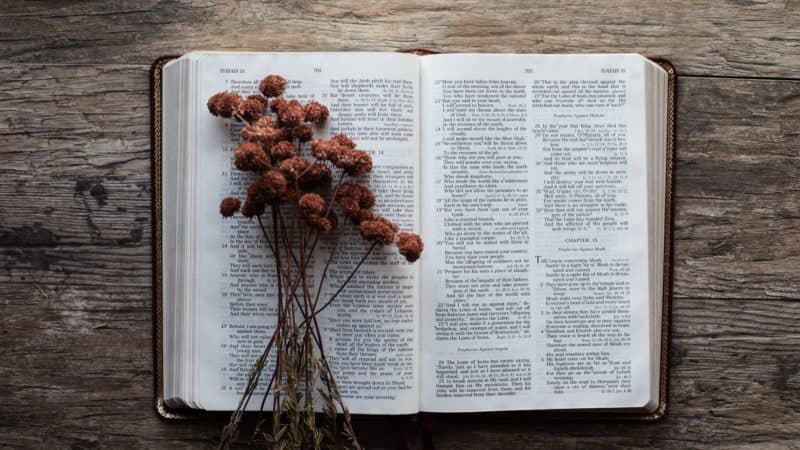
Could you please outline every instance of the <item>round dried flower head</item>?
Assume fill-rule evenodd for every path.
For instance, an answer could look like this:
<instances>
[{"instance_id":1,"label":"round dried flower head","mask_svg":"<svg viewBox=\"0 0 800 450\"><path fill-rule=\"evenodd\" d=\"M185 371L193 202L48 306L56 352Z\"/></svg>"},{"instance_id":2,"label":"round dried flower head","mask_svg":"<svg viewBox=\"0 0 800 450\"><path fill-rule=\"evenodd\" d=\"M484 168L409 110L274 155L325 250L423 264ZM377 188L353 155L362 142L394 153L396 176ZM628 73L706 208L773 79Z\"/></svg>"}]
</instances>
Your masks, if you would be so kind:
<instances>
[{"instance_id":1,"label":"round dried flower head","mask_svg":"<svg viewBox=\"0 0 800 450\"><path fill-rule=\"evenodd\" d=\"M359 198L358 203L360 208L365 209L369 209L373 208L376 202L376 197L374 193L367 187L359 184Z\"/></svg>"},{"instance_id":2,"label":"round dried flower head","mask_svg":"<svg viewBox=\"0 0 800 450\"><path fill-rule=\"evenodd\" d=\"M387 245L394 242L397 226L386 218L382 217L376 217L371 220L366 220L359 223L359 230L361 234L365 239L378 242L380 244Z\"/></svg>"},{"instance_id":3,"label":"round dried flower head","mask_svg":"<svg viewBox=\"0 0 800 450\"><path fill-rule=\"evenodd\" d=\"M260 103L263 107L262 112L266 112L269 103L267 98L260 94L252 94L248 96L247 96L245 100L254 101L256 101Z\"/></svg>"},{"instance_id":4,"label":"round dried flower head","mask_svg":"<svg viewBox=\"0 0 800 450\"><path fill-rule=\"evenodd\" d=\"M241 208L242 215L248 218L252 218L254 216L263 214L265 210L265 202L256 201L248 196L245 200Z\"/></svg>"},{"instance_id":5,"label":"round dried flower head","mask_svg":"<svg viewBox=\"0 0 800 450\"><path fill-rule=\"evenodd\" d=\"M345 134L340 133L335 135L330 139L333 141L344 147L355 149L357 144Z\"/></svg>"},{"instance_id":6,"label":"round dried flower head","mask_svg":"<svg viewBox=\"0 0 800 450\"><path fill-rule=\"evenodd\" d=\"M240 109L244 101L241 96L235 93L226 92L222 92L216 94L209 98L207 105L210 113L216 116L228 118L233 117Z\"/></svg>"},{"instance_id":7,"label":"round dried flower head","mask_svg":"<svg viewBox=\"0 0 800 450\"><path fill-rule=\"evenodd\" d=\"M334 224L326 217L319 215L314 214L306 216L306 220L310 226L317 230L321 233L327 233L331 231L335 228Z\"/></svg>"},{"instance_id":8,"label":"round dried flower head","mask_svg":"<svg viewBox=\"0 0 800 450\"><path fill-rule=\"evenodd\" d=\"M278 161L286 159L295 156L295 146L291 142L283 140L273 145L270 150L270 154L273 160Z\"/></svg>"},{"instance_id":9,"label":"round dried flower head","mask_svg":"<svg viewBox=\"0 0 800 450\"><path fill-rule=\"evenodd\" d=\"M277 129L270 127L265 127L254 125L247 125L242 129L241 134L242 138L247 141L256 142L260 143L269 148L277 139L280 135L280 133Z\"/></svg>"},{"instance_id":10,"label":"round dried flower head","mask_svg":"<svg viewBox=\"0 0 800 450\"><path fill-rule=\"evenodd\" d=\"M279 166L280 170L285 174L288 179L294 180L307 169L309 168L310 162L304 158L299 156L295 156L282 161Z\"/></svg>"},{"instance_id":11,"label":"round dried flower head","mask_svg":"<svg viewBox=\"0 0 800 450\"><path fill-rule=\"evenodd\" d=\"M331 140L317 139L311 142L311 150L312 154L316 159L334 162L338 159L338 154L341 152L342 148L339 144Z\"/></svg>"},{"instance_id":12,"label":"round dried flower head","mask_svg":"<svg viewBox=\"0 0 800 450\"><path fill-rule=\"evenodd\" d=\"M265 190L263 181L259 179L254 181L247 187L246 191L247 195L245 201L245 205L249 202L252 207L256 209L263 209L268 201L274 200Z\"/></svg>"},{"instance_id":13,"label":"round dried flower head","mask_svg":"<svg viewBox=\"0 0 800 450\"><path fill-rule=\"evenodd\" d=\"M304 189L308 190L320 188L327 186L329 186L332 180L332 174L329 167L322 163L316 162L311 165L300 177L298 181Z\"/></svg>"},{"instance_id":14,"label":"round dried flower head","mask_svg":"<svg viewBox=\"0 0 800 450\"><path fill-rule=\"evenodd\" d=\"M240 200L235 197L227 197L222 200L220 207L220 212L223 217L229 217L233 216L235 212L239 211L241 204Z\"/></svg>"},{"instance_id":15,"label":"round dried flower head","mask_svg":"<svg viewBox=\"0 0 800 450\"><path fill-rule=\"evenodd\" d=\"M350 216L355 224L359 224L363 221L374 220L376 216L372 210L368 209L360 209Z\"/></svg>"},{"instance_id":16,"label":"round dried flower head","mask_svg":"<svg viewBox=\"0 0 800 450\"><path fill-rule=\"evenodd\" d=\"M396 241L399 253L406 257L409 262L413 262L418 260L424 248L423 242L418 234L403 232L397 234Z\"/></svg>"},{"instance_id":17,"label":"round dried flower head","mask_svg":"<svg viewBox=\"0 0 800 450\"><path fill-rule=\"evenodd\" d=\"M329 115L328 107L316 101L312 101L305 105L304 109L306 122L308 121L318 125L324 123L328 119Z\"/></svg>"},{"instance_id":18,"label":"round dried flower head","mask_svg":"<svg viewBox=\"0 0 800 450\"><path fill-rule=\"evenodd\" d=\"M279 196L285 193L288 188L288 182L284 174L277 170L273 170L266 171L261 180L262 185L263 183L263 188L266 193L271 196Z\"/></svg>"},{"instance_id":19,"label":"round dried flower head","mask_svg":"<svg viewBox=\"0 0 800 450\"><path fill-rule=\"evenodd\" d=\"M302 107L299 103L295 104L290 102L286 107L282 108L278 113L279 122L284 125L290 127L296 127L302 124L305 119L305 114Z\"/></svg>"},{"instance_id":20,"label":"round dried flower head","mask_svg":"<svg viewBox=\"0 0 800 450\"><path fill-rule=\"evenodd\" d=\"M373 207L375 203L375 195L370 189L362 185L351 183L343 183L339 185L335 200L346 215L354 217L363 209L369 209Z\"/></svg>"},{"instance_id":21,"label":"round dried flower head","mask_svg":"<svg viewBox=\"0 0 800 450\"><path fill-rule=\"evenodd\" d=\"M269 75L260 82L259 86L259 90L267 97L277 97L283 94L286 87L287 81L286 79L278 75Z\"/></svg>"},{"instance_id":22,"label":"round dried flower head","mask_svg":"<svg viewBox=\"0 0 800 450\"><path fill-rule=\"evenodd\" d=\"M282 98L278 97L280 98L275 98L270 101L269 106L271 111L275 113L277 113L286 107L289 103L286 99Z\"/></svg>"},{"instance_id":23,"label":"round dried flower head","mask_svg":"<svg viewBox=\"0 0 800 450\"><path fill-rule=\"evenodd\" d=\"M293 135L298 138L300 142L307 142L311 140L313 136L313 131L311 127L305 124L295 127L292 131Z\"/></svg>"},{"instance_id":24,"label":"round dried flower head","mask_svg":"<svg viewBox=\"0 0 800 450\"><path fill-rule=\"evenodd\" d=\"M250 122L259 120L264 115L266 108L266 101L264 97L260 95L251 95L246 98L240 107L239 112L240 116L245 120Z\"/></svg>"},{"instance_id":25,"label":"round dried flower head","mask_svg":"<svg viewBox=\"0 0 800 450\"><path fill-rule=\"evenodd\" d=\"M270 163L269 157L266 153L261 145L253 142L243 142L236 148L234 162L237 169L244 171L249 171L260 172L266 169Z\"/></svg>"},{"instance_id":26,"label":"round dried flower head","mask_svg":"<svg viewBox=\"0 0 800 450\"><path fill-rule=\"evenodd\" d=\"M258 119L255 123L254 126L259 127L266 128L275 127L276 123L274 118L272 116L268 115L264 115Z\"/></svg>"},{"instance_id":27,"label":"round dried flower head","mask_svg":"<svg viewBox=\"0 0 800 450\"><path fill-rule=\"evenodd\" d=\"M372 168L372 158L367 152L360 150L346 148L338 154L336 162L335 161L336 166L342 168L344 172L351 176L360 176L370 172Z\"/></svg>"},{"instance_id":28,"label":"round dried flower head","mask_svg":"<svg viewBox=\"0 0 800 450\"><path fill-rule=\"evenodd\" d=\"M301 212L305 215L321 215L325 209L325 201L321 196L315 193L306 193L299 198L298 202Z\"/></svg>"}]
</instances>

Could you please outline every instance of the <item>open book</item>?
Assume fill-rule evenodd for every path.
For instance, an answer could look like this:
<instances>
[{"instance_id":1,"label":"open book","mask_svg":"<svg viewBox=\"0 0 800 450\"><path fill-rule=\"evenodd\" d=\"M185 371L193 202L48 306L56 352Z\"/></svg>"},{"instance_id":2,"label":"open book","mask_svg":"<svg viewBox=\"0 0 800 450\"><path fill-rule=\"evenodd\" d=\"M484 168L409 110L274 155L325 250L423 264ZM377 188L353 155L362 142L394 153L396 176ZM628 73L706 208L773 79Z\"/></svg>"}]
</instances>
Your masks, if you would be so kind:
<instances>
[{"instance_id":1,"label":"open book","mask_svg":"<svg viewBox=\"0 0 800 450\"><path fill-rule=\"evenodd\" d=\"M279 74L290 80L286 96L306 102L314 98L329 106L332 117L316 136L345 132L372 155L375 167L367 182L380 197L374 210L421 234L426 246L421 260L411 265L389 250L373 256L322 318L324 341L340 390L351 412L367 414L525 410L581 410L654 418L665 409L670 230L673 76L671 68L635 54L579 55L357 53L253 53L193 52L157 65L154 81L154 219L158 397L164 409L235 410L250 368L262 350L274 323L275 273L258 226L244 218L222 219L218 200L241 192L246 178L231 167L241 124L213 117L206 110L206 99L220 91L254 94L265 74ZM368 244L356 238L335 259L329 286L337 287Z\"/></svg>"}]
</instances>

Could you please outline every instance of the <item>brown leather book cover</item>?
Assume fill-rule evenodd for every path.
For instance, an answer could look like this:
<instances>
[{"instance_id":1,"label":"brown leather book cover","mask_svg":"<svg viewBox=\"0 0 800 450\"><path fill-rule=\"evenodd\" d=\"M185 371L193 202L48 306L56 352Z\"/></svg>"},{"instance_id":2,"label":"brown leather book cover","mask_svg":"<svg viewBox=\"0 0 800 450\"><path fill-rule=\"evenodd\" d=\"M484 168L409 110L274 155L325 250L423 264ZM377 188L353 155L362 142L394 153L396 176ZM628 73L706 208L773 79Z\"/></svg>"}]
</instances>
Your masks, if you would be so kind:
<instances>
[{"instance_id":1,"label":"brown leather book cover","mask_svg":"<svg viewBox=\"0 0 800 450\"><path fill-rule=\"evenodd\" d=\"M664 235L664 262L660 374L659 405L653 413L596 411L526 411L470 413L448 413L443 415L459 414L502 416L511 416L515 418L581 420L653 422L662 419L667 413L669 402L670 370L669 363L671 340L672 269L673 252L674 174L676 122L677 71L668 60L658 57L648 57L668 72L666 179L666 187ZM162 305L163 297L162 285L161 208L161 165L162 143L161 128L162 69L166 63L181 55L167 55L154 60L150 70L151 106L151 163L153 286L153 324L154 404L156 412L161 418L170 420L193 419L221 419L229 416L228 412L211 412L199 410L170 408L164 402L161 386L163 377ZM404 51L423 56L439 52L422 49L412 49Z\"/></svg>"}]
</instances>

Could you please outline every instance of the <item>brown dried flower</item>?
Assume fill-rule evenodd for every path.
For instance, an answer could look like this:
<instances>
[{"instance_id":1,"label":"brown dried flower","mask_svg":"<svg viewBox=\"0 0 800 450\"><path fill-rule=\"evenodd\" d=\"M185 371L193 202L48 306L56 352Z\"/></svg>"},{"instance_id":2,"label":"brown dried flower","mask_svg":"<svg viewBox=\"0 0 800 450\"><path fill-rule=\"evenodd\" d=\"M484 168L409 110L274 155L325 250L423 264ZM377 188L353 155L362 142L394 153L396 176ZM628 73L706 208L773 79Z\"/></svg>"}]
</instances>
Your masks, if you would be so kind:
<instances>
[{"instance_id":1,"label":"brown dried flower","mask_svg":"<svg viewBox=\"0 0 800 450\"><path fill-rule=\"evenodd\" d=\"M259 179L253 182L248 186L247 191L246 206L250 201L250 207L259 214L263 212L266 204L281 199L288 189L288 182L281 172L274 170L269 170Z\"/></svg>"},{"instance_id":2,"label":"brown dried flower","mask_svg":"<svg viewBox=\"0 0 800 450\"><path fill-rule=\"evenodd\" d=\"M311 140L313 136L313 131L311 127L305 124L295 127L292 131L293 135L298 138L300 142L306 142Z\"/></svg>"},{"instance_id":3,"label":"brown dried flower","mask_svg":"<svg viewBox=\"0 0 800 450\"><path fill-rule=\"evenodd\" d=\"M249 171L260 172L266 169L270 164L269 157L261 145L253 142L244 142L239 145L235 151L235 157L234 162L237 169L244 171Z\"/></svg>"},{"instance_id":4,"label":"brown dried flower","mask_svg":"<svg viewBox=\"0 0 800 450\"><path fill-rule=\"evenodd\" d=\"M293 144L288 141L282 140L272 146L270 150L270 154L274 161L279 161L295 156L295 148Z\"/></svg>"},{"instance_id":5,"label":"brown dried flower","mask_svg":"<svg viewBox=\"0 0 800 450\"><path fill-rule=\"evenodd\" d=\"M373 207L375 203L375 195L370 189L362 185L351 183L343 183L339 185L335 200L346 215L353 217L363 209L369 209Z\"/></svg>"},{"instance_id":6,"label":"brown dried flower","mask_svg":"<svg viewBox=\"0 0 800 450\"><path fill-rule=\"evenodd\" d=\"M272 116L268 115L264 115L257 120L254 125L257 127L270 128L274 128L276 124L275 120Z\"/></svg>"},{"instance_id":7,"label":"brown dried flower","mask_svg":"<svg viewBox=\"0 0 800 450\"><path fill-rule=\"evenodd\" d=\"M296 127L304 123L305 118L305 114L302 107L299 103L294 103L291 101L287 105L278 112L278 118L280 123L289 127Z\"/></svg>"},{"instance_id":8,"label":"brown dried flower","mask_svg":"<svg viewBox=\"0 0 800 450\"><path fill-rule=\"evenodd\" d=\"M244 100L239 109L239 114L244 120L249 122L256 121L264 115L267 104L266 99L262 96L257 94L255 95L250 95Z\"/></svg>"},{"instance_id":9,"label":"brown dried flower","mask_svg":"<svg viewBox=\"0 0 800 450\"><path fill-rule=\"evenodd\" d=\"M260 82L259 86L259 90L267 97L277 97L283 94L286 87L287 81L286 79L278 75L269 75Z\"/></svg>"},{"instance_id":10,"label":"brown dried flower","mask_svg":"<svg viewBox=\"0 0 800 450\"><path fill-rule=\"evenodd\" d=\"M271 196L279 196L287 192L288 182L284 174L277 170L268 170L263 176L261 180L265 192Z\"/></svg>"},{"instance_id":11,"label":"brown dried flower","mask_svg":"<svg viewBox=\"0 0 800 450\"><path fill-rule=\"evenodd\" d=\"M310 190L330 185L332 178L332 174L329 167L322 163L316 162L311 165L300 177L298 181L303 189Z\"/></svg>"},{"instance_id":12,"label":"brown dried flower","mask_svg":"<svg viewBox=\"0 0 800 450\"><path fill-rule=\"evenodd\" d=\"M376 216L372 210L368 209L360 209L350 216L352 217L354 223L358 224L364 221L370 220L374 220Z\"/></svg>"},{"instance_id":13,"label":"brown dried flower","mask_svg":"<svg viewBox=\"0 0 800 450\"><path fill-rule=\"evenodd\" d=\"M309 168L310 162L304 158L299 156L295 156L290 158L283 161L279 166L280 170L284 173L289 180L294 180L307 169Z\"/></svg>"},{"instance_id":14,"label":"brown dried flower","mask_svg":"<svg viewBox=\"0 0 800 450\"><path fill-rule=\"evenodd\" d=\"M265 127L254 125L247 125L241 130L241 135L244 140L254 142L258 142L267 147L269 147L277 140L280 135L280 131L271 127Z\"/></svg>"},{"instance_id":15,"label":"brown dried flower","mask_svg":"<svg viewBox=\"0 0 800 450\"><path fill-rule=\"evenodd\" d=\"M306 216L307 222L321 233L327 233L331 231L335 227L332 222L327 218L319 215L314 214Z\"/></svg>"},{"instance_id":16,"label":"brown dried flower","mask_svg":"<svg viewBox=\"0 0 800 450\"><path fill-rule=\"evenodd\" d=\"M239 211L241 204L240 200L235 197L227 197L222 200L220 207L220 212L223 217L229 217L233 216L235 212Z\"/></svg>"},{"instance_id":17,"label":"brown dried flower","mask_svg":"<svg viewBox=\"0 0 800 450\"><path fill-rule=\"evenodd\" d=\"M209 112L213 115L228 118L233 117L240 109L244 101L241 96L235 93L227 92L222 92L216 94L209 98L207 105Z\"/></svg>"},{"instance_id":18,"label":"brown dried flower","mask_svg":"<svg viewBox=\"0 0 800 450\"><path fill-rule=\"evenodd\" d=\"M316 159L334 162L338 159L338 154L341 152L342 148L339 144L331 140L317 139L311 143L311 150L312 154Z\"/></svg>"},{"instance_id":19,"label":"brown dried flower","mask_svg":"<svg viewBox=\"0 0 800 450\"><path fill-rule=\"evenodd\" d=\"M340 133L335 135L330 139L333 141L344 147L355 149L357 144L345 134Z\"/></svg>"},{"instance_id":20,"label":"brown dried flower","mask_svg":"<svg viewBox=\"0 0 800 450\"><path fill-rule=\"evenodd\" d=\"M374 217L372 220L365 220L359 223L359 231L364 238L368 240L374 240L381 244L386 245L393 243L398 227L394 223L383 217Z\"/></svg>"},{"instance_id":21,"label":"brown dried flower","mask_svg":"<svg viewBox=\"0 0 800 450\"><path fill-rule=\"evenodd\" d=\"M324 105L316 101L312 101L305 105L304 109L306 122L308 121L318 125L323 123L327 120L329 116L329 112L328 108Z\"/></svg>"},{"instance_id":22,"label":"brown dried flower","mask_svg":"<svg viewBox=\"0 0 800 450\"><path fill-rule=\"evenodd\" d=\"M265 202L256 202L252 199L248 197L243 204L241 208L241 212L244 217L251 218L257 215L263 214L265 210Z\"/></svg>"},{"instance_id":23,"label":"brown dried flower","mask_svg":"<svg viewBox=\"0 0 800 450\"><path fill-rule=\"evenodd\" d=\"M336 166L342 168L344 172L351 176L359 176L370 172L372 168L372 158L367 152L360 150L346 148L339 153L335 163Z\"/></svg>"},{"instance_id":24,"label":"brown dried flower","mask_svg":"<svg viewBox=\"0 0 800 450\"><path fill-rule=\"evenodd\" d=\"M301 212L305 215L321 215L325 209L325 201L321 196L315 193L306 193L299 198L298 202Z\"/></svg>"},{"instance_id":25,"label":"brown dried flower","mask_svg":"<svg viewBox=\"0 0 800 450\"><path fill-rule=\"evenodd\" d=\"M398 247L399 253L406 257L407 261L412 262L418 260L424 248L423 242L418 234L406 232L401 232L397 234L396 241Z\"/></svg>"},{"instance_id":26,"label":"brown dried flower","mask_svg":"<svg viewBox=\"0 0 800 450\"><path fill-rule=\"evenodd\" d=\"M271 100L269 106L272 112L277 113L286 107L289 103L286 99L282 98L278 97L280 98L275 98Z\"/></svg>"}]
</instances>

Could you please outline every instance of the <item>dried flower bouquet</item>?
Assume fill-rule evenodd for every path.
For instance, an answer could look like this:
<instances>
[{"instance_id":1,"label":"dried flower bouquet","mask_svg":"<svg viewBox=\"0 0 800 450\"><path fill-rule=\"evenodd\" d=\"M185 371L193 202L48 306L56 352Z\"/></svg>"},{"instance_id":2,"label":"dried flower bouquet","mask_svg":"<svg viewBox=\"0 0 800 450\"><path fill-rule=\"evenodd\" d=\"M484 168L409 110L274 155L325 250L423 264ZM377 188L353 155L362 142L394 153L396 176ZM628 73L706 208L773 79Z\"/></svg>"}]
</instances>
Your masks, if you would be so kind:
<instances>
[{"instance_id":1,"label":"dried flower bouquet","mask_svg":"<svg viewBox=\"0 0 800 450\"><path fill-rule=\"evenodd\" d=\"M353 279L365 261L377 246L393 245L409 261L416 261L424 248L418 234L398 231L397 224L373 212L376 195L357 179L373 170L372 158L343 133L328 139L314 139L314 125L321 125L329 119L329 108L315 101L306 104L282 98L287 82L282 76L268 75L259 84L260 93L245 97L226 91L213 95L207 102L212 115L243 122L241 133L243 141L235 150L234 161L236 169L251 173L255 180L247 187L243 201L236 197L224 198L219 207L223 217L239 215L249 219L255 218L268 248L274 258L277 284L277 322L263 352L251 369L238 407L223 430L219 447L228 448L236 439L243 414L252 400L258 386L266 383L267 387L260 401L259 415L249 444L274 448L359 448L346 405L339 392L325 352L318 317L340 294ZM364 254L341 285L333 288L331 296L322 297L327 273L342 239L346 222L353 222L367 243ZM319 283L311 284L309 266L322 238L332 240ZM271 393L271 421L262 414ZM321 419L315 413L315 392L322 403ZM264 375L266 367L273 367L272 374Z\"/></svg>"}]
</instances>

